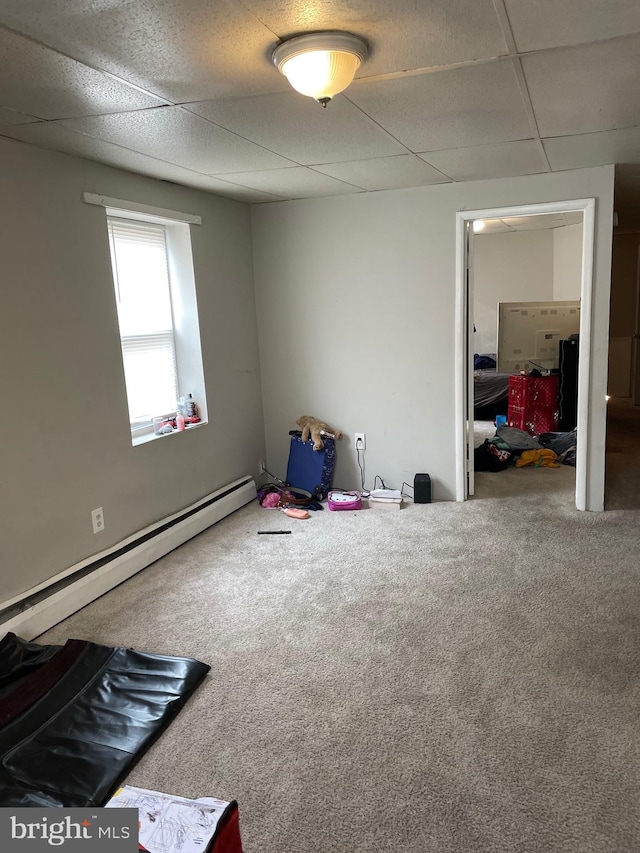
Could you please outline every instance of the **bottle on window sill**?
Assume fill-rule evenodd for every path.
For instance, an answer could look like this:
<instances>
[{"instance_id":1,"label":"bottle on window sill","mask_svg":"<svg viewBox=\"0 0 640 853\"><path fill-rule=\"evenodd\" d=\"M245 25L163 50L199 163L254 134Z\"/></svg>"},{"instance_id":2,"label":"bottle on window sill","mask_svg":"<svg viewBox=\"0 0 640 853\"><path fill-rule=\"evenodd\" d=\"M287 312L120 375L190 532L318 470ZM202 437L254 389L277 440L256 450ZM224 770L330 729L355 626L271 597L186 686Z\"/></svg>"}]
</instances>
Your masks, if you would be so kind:
<instances>
[{"instance_id":1,"label":"bottle on window sill","mask_svg":"<svg viewBox=\"0 0 640 853\"><path fill-rule=\"evenodd\" d=\"M178 431L185 431L185 417L182 412L178 411L176 415L176 427Z\"/></svg>"},{"instance_id":2,"label":"bottle on window sill","mask_svg":"<svg viewBox=\"0 0 640 853\"><path fill-rule=\"evenodd\" d=\"M185 401L185 407L184 411L185 417L194 419L198 417L197 410L197 406L195 401L190 393Z\"/></svg>"}]
</instances>

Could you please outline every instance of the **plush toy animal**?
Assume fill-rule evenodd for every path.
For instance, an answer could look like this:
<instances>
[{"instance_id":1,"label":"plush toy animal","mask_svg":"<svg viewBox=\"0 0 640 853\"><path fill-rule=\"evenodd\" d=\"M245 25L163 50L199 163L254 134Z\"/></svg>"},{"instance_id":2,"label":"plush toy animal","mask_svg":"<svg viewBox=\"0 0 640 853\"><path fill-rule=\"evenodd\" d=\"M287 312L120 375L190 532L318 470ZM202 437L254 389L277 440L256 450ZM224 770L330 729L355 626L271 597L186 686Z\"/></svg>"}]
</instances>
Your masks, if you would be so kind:
<instances>
[{"instance_id":1,"label":"plush toy animal","mask_svg":"<svg viewBox=\"0 0 640 853\"><path fill-rule=\"evenodd\" d=\"M342 433L329 427L328 425L312 416L305 415L298 418L296 423L302 431L302 440L307 441L310 436L313 441L313 451L319 451L325 446L321 435L323 431L338 439L342 437Z\"/></svg>"}]
</instances>

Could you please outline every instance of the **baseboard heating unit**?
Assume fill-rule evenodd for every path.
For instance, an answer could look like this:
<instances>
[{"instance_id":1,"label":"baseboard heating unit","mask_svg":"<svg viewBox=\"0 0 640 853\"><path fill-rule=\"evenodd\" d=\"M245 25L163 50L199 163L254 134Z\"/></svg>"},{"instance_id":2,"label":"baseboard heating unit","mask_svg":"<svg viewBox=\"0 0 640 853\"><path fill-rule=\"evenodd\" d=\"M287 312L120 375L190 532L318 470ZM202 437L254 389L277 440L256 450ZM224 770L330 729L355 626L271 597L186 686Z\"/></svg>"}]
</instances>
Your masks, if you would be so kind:
<instances>
[{"instance_id":1,"label":"baseboard heating unit","mask_svg":"<svg viewBox=\"0 0 640 853\"><path fill-rule=\"evenodd\" d=\"M26 640L31 640L159 559L177 547L256 498L256 484L250 477L244 477L214 492L188 507L134 534L116 545L65 570L43 583L0 605L0 637L10 630Z\"/></svg>"}]
</instances>

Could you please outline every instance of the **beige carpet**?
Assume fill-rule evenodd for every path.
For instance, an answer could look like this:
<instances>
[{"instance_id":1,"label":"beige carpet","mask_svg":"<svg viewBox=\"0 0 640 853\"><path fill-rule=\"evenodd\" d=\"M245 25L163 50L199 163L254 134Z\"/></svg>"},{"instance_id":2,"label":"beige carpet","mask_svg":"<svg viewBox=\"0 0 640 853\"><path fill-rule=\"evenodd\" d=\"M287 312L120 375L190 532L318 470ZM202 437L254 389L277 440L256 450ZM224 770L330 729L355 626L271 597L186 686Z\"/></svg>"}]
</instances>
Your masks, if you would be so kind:
<instances>
[{"instance_id":1,"label":"beige carpet","mask_svg":"<svg viewBox=\"0 0 640 853\"><path fill-rule=\"evenodd\" d=\"M640 583L639 510L621 508L602 514L580 514L573 507L573 470L564 468L509 471L478 476L476 499L464 504L411 505L400 511L320 512L301 522L251 503L41 637L49 643L75 637L169 654L191 655L212 664L212 672L166 733L133 770L130 783L186 795L237 798L246 853L631 853L640 849ZM258 529L291 529L290 536L259 536Z\"/></svg>"}]
</instances>

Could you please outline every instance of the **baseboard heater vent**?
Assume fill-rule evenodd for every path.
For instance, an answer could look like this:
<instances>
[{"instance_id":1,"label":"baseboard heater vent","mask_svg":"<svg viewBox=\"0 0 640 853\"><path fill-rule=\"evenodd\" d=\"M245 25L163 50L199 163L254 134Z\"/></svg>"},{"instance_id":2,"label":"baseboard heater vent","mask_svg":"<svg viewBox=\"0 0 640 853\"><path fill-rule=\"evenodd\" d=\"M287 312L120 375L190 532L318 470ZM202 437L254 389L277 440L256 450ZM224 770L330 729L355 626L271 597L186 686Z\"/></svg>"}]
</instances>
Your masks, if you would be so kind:
<instances>
[{"instance_id":1,"label":"baseboard heater vent","mask_svg":"<svg viewBox=\"0 0 640 853\"><path fill-rule=\"evenodd\" d=\"M257 497L254 479L244 477L209 495L181 511L137 533L111 548L75 565L0 607L0 637L10 630L25 639L31 640L110 590L207 528Z\"/></svg>"}]
</instances>

